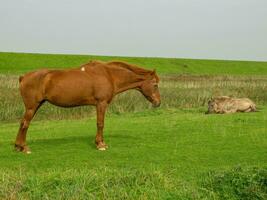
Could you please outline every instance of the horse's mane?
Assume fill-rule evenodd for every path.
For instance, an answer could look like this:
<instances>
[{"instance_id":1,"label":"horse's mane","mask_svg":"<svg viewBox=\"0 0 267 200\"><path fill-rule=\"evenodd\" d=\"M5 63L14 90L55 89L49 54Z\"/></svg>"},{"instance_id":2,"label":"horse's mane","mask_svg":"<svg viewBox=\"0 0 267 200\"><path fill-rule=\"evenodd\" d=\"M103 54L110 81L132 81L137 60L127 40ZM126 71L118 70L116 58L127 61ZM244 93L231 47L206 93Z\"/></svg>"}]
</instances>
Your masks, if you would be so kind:
<instances>
[{"instance_id":1,"label":"horse's mane","mask_svg":"<svg viewBox=\"0 0 267 200\"><path fill-rule=\"evenodd\" d=\"M105 64L115 66L127 69L135 73L141 75L145 75L150 74L154 71L145 69L139 67L135 65L120 61L112 61L108 62Z\"/></svg>"},{"instance_id":2,"label":"horse's mane","mask_svg":"<svg viewBox=\"0 0 267 200\"><path fill-rule=\"evenodd\" d=\"M150 75L154 73L155 76L158 82L159 79L155 72L156 71L144 69L132 64L127 63L122 61L112 61L106 62L95 60L93 60L86 64L92 65L105 64L103 65L111 66L116 68L117 67L123 68L131 71L139 75Z\"/></svg>"}]
</instances>

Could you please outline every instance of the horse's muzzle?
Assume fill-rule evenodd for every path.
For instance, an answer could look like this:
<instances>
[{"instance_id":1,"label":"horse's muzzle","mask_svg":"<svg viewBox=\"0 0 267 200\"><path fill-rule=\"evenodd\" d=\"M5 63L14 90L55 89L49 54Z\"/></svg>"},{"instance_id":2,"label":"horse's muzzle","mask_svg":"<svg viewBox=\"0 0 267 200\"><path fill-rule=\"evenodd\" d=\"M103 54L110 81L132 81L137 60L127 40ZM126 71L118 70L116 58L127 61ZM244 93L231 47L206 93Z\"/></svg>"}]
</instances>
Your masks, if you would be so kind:
<instances>
[{"instance_id":1,"label":"horse's muzzle","mask_svg":"<svg viewBox=\"0 0 267 200\"><path fill-rule=\"evenodd\" d=\"M162 104L161 103L160 101L156 101L154 102L153 103L153 107L158 107Z\"/></svg>"}]
</instances>

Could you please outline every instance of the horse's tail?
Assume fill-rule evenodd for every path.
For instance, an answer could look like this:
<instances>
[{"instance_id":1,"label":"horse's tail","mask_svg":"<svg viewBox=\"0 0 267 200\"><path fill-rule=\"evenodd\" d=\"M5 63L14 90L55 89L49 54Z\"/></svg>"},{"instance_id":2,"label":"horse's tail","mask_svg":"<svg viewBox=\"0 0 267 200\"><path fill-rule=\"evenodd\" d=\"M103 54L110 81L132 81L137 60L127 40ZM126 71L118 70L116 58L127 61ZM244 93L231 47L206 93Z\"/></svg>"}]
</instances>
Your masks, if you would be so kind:
<instances>
[{"instance_id":1,"label":"horse's tail","mask_svg":"<svg viewBox=\"0 0 267 200\"><path fill-rule=\"evenodd\" d=\"M256 111L257 111L257 108L255 104L253 106L253 110Z\"/></svg>"},{"instance_id":2,"label":"horse's tail","mask_svg":"<svg viewBox=\"0 0 267 200\"><path fill-rule=\"evenodd\" d=\"M256 112L259 110L256 108L256 105L253 101L252 104L250 106L251 111Z\"/></svg>"},{"instance_id":3,"label":"horse's tail","mask_svg":"<svg viewBox=\"0 0 267 200\"><path fill-rule=\"evenodd\" d=\"M21 81L22 81L24 76L20 76L19 79L19 83L21 83Z\"/></svg>"}]
</instances>

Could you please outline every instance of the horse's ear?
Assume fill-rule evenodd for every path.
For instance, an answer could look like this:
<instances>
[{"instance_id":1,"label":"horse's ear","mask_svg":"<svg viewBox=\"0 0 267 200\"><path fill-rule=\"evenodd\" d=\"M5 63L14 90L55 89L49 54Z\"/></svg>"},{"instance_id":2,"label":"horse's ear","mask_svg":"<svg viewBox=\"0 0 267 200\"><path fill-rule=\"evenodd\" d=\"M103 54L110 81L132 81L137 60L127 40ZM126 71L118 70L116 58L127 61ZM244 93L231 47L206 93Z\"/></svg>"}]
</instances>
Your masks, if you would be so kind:
<instances>
[{"instance_id":1,"label":"horse's ear","mask_svg":"<svg viewBox=\"0 0 267 200\"><path fill-rule=\"evenodd\" d=\"M159 82L159 78L156 73L156 69L152 70L154 71L150 71L152 72L150 73L152 77L152 78L156 78L156 81Z\"/></svg>"},{"instance_id":2,"label":"horse's ear","mask_svg":"<svg viewBox=\"0 0 267 200\"><path fill-rule=\"evenodd\" d=\"M156 73L156 69L153 69L153 72L152 70L151 75L155 75Z\"/></svg>"}]
</instances>

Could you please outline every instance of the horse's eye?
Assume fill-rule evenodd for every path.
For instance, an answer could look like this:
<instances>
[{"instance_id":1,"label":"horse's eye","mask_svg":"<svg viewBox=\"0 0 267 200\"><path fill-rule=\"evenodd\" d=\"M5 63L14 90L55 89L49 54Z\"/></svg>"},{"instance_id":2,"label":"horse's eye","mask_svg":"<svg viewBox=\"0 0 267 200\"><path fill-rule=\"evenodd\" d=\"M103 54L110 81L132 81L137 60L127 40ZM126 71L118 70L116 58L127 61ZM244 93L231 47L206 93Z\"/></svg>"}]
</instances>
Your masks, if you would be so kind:
<instances>
[{"instance_id":1,"label":"horse's eye","mask_svg":"<svg viewBox=\"0 0 267 200\"><path fill-rule=\"evenodd\" d=\"M158 85L154 85L154 88L157 89L158 87Z\"/></svg>"}]
</instances>

